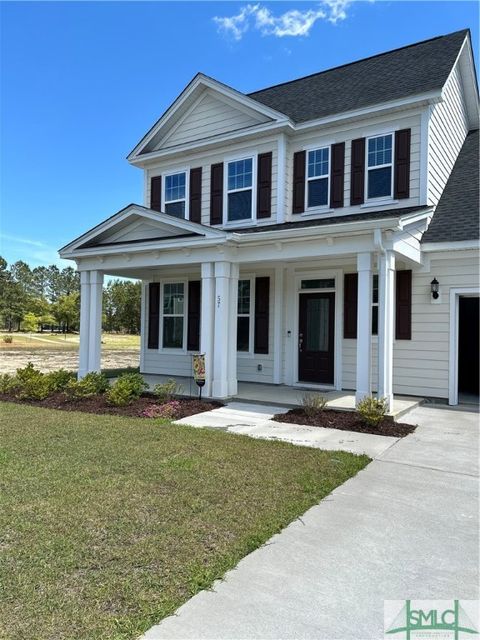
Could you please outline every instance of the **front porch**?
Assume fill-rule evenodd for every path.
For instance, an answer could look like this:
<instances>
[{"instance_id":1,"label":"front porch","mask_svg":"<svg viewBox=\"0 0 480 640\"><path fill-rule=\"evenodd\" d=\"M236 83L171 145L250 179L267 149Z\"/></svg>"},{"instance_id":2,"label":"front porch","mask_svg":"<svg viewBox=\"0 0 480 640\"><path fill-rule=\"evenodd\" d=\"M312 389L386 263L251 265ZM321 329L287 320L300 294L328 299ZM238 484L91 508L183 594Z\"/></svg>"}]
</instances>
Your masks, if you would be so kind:
<instances>
[{"instance_id":1,"label":"front porch","mask_svg":"<svg viewBox=\"0 0 480 640\"><path fill-rule=\"evenodd\" d=\"M263 405L270 405L290 408L301 405L303 396L309 393L317 393L326 398L328 408L340 410L355 410L356 404L355 391L318 390L314 392L311 388L305 387L246 382L238 382L238 392L233 396L224 400L232 400ZM405 396L394 396L392 405L389 413L397 420L406 413L421 404L423 399ZM176 377L175 379L182 389L181 395L188 396L197 396L199 389L191 377ZM170 377L165 375L143 374L144 379L151 389L157 384L164 383Z\"/></svg>"}]
</instances>

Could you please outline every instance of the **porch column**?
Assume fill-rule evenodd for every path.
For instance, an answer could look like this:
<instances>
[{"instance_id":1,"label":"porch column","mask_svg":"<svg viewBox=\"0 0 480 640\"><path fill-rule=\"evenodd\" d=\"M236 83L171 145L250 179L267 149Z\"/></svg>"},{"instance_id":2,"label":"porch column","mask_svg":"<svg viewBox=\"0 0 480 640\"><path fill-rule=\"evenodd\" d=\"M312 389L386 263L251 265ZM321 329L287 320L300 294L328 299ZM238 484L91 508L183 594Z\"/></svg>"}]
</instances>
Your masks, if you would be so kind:
<instances>
[{"instance_id":1,"label":"porch column","mask_svg":"<svg viewBox=\"0 0 480 640\"><path fill-rule=\"evenodd\" d=\"M281 384L282 380L282 359L284 350L283 347L283 341L284 337L283 332L284 315L285 311L284 306L284 267L275 267L274 294L274 342L273 365L273 380L274 384Z\"/></svg>"},{"instance_id":2,"label":"porch column","mask_svg":"<svg viewBox=\"0 0 480 640\"><path fill-rule=\"evenodd\" d=\"M214 286L215 282L214 277L214 267L213 263L203 263L201 266L201 315L200 348L201 352L205 354L205 384L202 394L209 398L212 394L213 369L214 367L213 354L213 346L214 324L215 320L214 313L214 301L215 293Z\"/></svg>"},{"instance_id":3,"label":"porch column","mask_svg":"<svg viewBox=\"0 0 480 640\"><path fill-rule=\"evenodd\" d=\"M82 271L80 274L80 332L79 355L79 359L78 378L80 379L88 373L89 347L89 338L90 308L90 271Z\"/></svg>"},{"instance_id":4,"label":"porch column","mask_svg":"<svg viewBox=\"0 0 480 640\"><path fill-rule=\"evenodd\" d=\"M237 337L238 293L239 265L235 263L231 263L230 273L229 316L228 330L229 334L228 345L229 350L228 359L228 395L233 396L237 395L238 391L237 364Z\"/></svg>"},{"instance_id":5,"label":"porch column","mask_svg":"<svg viewBox=\"0 0 480 640\"><path fill-rule=\"evenodd\" d=\"M394 289L395 257L392 251L387 251L379 256L379 299L378 322L378 398L382 397L386 399L388 409L390 412L393 402L393 347L394 325Z\"/></svg>"},{"instance_id":6,"label":"porch column","mask_svg":"<svg viewBox=\"0 0 480 640\"><path fill-rule=\"evenodd\" d=\"M89 344L88 367L88 372L99 372L101 368L101 339L102 317L103 278L103 273L99 271L90 271L90 304L89 315L90 319L89 334Z\"/></svg>"},{"instance_id":7,"label":"porch column","mask_svg":"<svg viewBox=\"0 0 480 640\"><path fill-rule=\"evenodd\" d=\"M357 403L365 397L371 395L371 318L372 314L371 310L372 300L372 258L370 253L360 253L357 257L358 285L357 339L356 378L356 401Z\"/></svg>"},{"instance_id":8,"label":"porch column","mask_svg":"<svg viewBox=\"0 0 480 640\"><path fill-rule=\"evenodd\" d=\"M213 378L212 387L212 396L219 398L226 398L229 394L229 355L232 351L228 344L231 337L229 330L229 323L231 318L230 311L230 291L231 285L230 281L231 263L224 261L215 263L214 271L215 275L214 328L213 348L214 358Z\"/></svg>"}]
</instances>

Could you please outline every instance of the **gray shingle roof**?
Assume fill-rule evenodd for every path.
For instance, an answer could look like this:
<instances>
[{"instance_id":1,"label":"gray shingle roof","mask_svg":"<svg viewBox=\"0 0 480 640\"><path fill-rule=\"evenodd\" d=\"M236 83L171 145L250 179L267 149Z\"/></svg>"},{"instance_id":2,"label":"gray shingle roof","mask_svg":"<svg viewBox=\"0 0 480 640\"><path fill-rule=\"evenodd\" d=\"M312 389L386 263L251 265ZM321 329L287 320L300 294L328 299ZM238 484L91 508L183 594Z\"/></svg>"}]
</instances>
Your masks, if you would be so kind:
<instances>
[{"instance_id":1,"label":"gray shingle roof","mask_svg":"<svg viewBox=\"0 0 480 640\"><path fill-rule=\"evenodd\" d=\"M289 229L305 228L361 221L372 220L377 220L389 218L400 218L405 215L421 212L426 212L431 208L425 205L415 206L371 212L357 213L347 215L327 217L318 219L304 219L283 223L258 226L251 226L233 229L233 233L257 233L275 231L279 231Z\"/></svg>"},{"instance_id":2,"label":"gray shingle roof","mask_svg":"<svg viewBox=\"0 0 480 640\"><path fill-rule=\"evenodd\" d=\"M368 58L362 60L248 94L253 99L283 113L298 123L352 110L383 102L407 97L441 88L447 79L465 38L469 34L469 30L462 30Z\"/></svg>"},{"instance_id":3,"label":"gray shingle roof","mask_svg":"<svg viewBox=\"0 0 480 640\"><path fill-rule=\"evenodd\" d=\"M469 132L466 138L436 209L429 227L422 237L422 242L447 242L469 240L476 240L480 238L479 206L479 130Z\"/></svg>"}]
</instances>

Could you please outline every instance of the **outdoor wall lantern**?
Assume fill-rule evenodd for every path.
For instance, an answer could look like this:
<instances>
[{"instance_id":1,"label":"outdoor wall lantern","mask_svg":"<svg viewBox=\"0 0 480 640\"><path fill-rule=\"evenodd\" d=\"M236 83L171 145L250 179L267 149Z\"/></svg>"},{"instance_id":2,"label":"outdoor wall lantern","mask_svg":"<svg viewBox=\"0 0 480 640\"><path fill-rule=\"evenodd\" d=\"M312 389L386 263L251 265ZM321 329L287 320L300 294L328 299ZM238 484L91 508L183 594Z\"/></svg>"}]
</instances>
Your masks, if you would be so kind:
<instances>
[{"instance_id":1,"label":"outdoor wall lantern","mask_svg":"<svg viewBox=\"0 0 480 640\"><path fill-rule=\"evenodd\" d=\"M431 290L432 298L435 300L439 298L439 283L438 281L435 277L431 282Z\"/></svg>"}]
</instances>

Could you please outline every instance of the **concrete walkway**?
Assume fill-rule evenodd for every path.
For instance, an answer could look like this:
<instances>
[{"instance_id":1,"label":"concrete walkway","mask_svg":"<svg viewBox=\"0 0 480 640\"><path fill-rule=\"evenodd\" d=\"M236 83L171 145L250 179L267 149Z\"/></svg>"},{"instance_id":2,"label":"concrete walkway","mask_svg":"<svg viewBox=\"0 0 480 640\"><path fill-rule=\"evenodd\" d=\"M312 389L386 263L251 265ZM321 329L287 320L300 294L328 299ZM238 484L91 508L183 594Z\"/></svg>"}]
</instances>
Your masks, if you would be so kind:
<instances>
[{"instance_id":1,"label":"concrete walkway","mask_svg":"<svg viewBox=\"0 0 480 640\"><path fill-rule=\"evenodd\" d=\"M230 432L268 440L281 440L298 445L329 450L341 450L359 454L364 453L373 458L385 451L396 442L397 438L360 433L335 429L312 427L273 421L273 415L287 412L285 407L254 404L242 402L230 402L225 407L187 417L176 422L180 424L186 424L197 427L207 427L220 429Z\"/></svg>"},{"instance_id":2,"label":"concrete walkway","mask_svg":"<svg viewBox=\"0 0 480 640\"><path fill-rule=\"evenodd\" d=\"M199 593L179 609L177 613L151 629L144 637L149 640L174 639L243 640L260 639L371 640L383 638L383 608L385 599L478 599L478 515L478 413L420 406L407 416L407 420L420 425L415 433L395 443L356 476L345 483L262 547L245 558L209 591Z\"/></svg>"}]
</instances>

